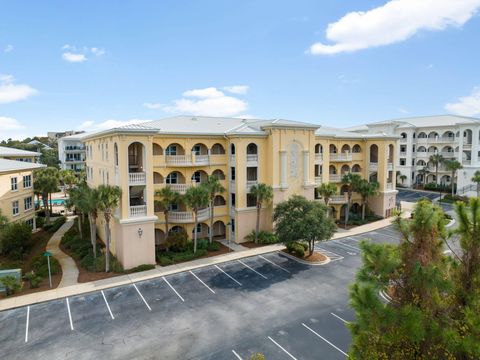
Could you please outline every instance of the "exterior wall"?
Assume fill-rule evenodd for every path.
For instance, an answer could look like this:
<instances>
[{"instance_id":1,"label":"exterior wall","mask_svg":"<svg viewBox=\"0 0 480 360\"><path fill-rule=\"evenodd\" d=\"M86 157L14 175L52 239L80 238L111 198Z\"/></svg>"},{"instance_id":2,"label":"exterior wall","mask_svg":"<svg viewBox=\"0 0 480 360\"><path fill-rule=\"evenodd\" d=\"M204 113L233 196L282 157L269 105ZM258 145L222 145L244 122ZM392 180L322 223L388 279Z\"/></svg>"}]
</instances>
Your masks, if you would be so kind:
<instances>
[{"instance_id":1,"label":"exterior wall","mask_svg":"<svg viewBox=\"0 0 480 360\"><path fill-rule=\"evenodd\" d=\"M34 201L35 201L33 189L33 175L31 169L19 172L8 172L0 173L0 208L2 215L7 217L9 221L26 221L33 219L35 229L35 208ZM28 175L32 175L32 187L24 188L23 177ZM32 208L28 210L25 210L24 205L24 198L32 197ZM19 212L17 215L13 215L12 210L12 202L18 201L19 207ZM11 188L11 178L16 176L18 190L12 191Z\"/></svg>"},{"instance_id":2,"label":"exterior wall","mask_svg":"<svg viewBox=\"0 0 480 360\"><path fill-rule=\"evenodd\" d=\"M58 141L58 156L60 163L61 169L65 169L72 170L78 173L85 168L85 155L86 157L84 146L80 139L76 139L60 138Z\"/></svg>"}]
</instances>

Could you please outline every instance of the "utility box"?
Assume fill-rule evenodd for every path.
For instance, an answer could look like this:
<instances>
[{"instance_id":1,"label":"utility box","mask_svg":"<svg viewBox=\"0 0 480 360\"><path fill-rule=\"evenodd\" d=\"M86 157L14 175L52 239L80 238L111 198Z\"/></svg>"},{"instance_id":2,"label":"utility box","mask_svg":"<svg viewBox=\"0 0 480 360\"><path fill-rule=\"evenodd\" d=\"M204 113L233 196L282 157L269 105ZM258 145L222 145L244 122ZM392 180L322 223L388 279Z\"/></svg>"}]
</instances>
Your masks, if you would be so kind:
<instances>
[{"instance_id":1,"label":"utility box","mask_svg":"<svg viewBox=\"0 0 480 360\"><path fill-rule=\"evenodd\" d=\"M15 278L20 281L22 277L22 270L20 269L9 269L5 270L0 270L0 279L7 276L11 276ZM2 293L6 291L5 287L0 282L0 293Z\"/></svg>"}]
</instances>

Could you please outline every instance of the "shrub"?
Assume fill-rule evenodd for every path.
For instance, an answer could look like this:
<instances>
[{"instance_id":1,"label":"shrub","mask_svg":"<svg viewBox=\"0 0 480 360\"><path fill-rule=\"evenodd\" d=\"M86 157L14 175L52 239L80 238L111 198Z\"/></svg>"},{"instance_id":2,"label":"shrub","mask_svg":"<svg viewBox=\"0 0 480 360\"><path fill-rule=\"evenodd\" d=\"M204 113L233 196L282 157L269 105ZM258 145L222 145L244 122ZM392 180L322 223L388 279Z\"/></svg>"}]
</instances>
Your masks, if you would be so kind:
<instances>
[{"instance_id":1,"label":"shrub","mask_svg":"<svg viewBox=\"0 0 480 360\"><path fill-rule=\"evenodd\" d=\"M208 244L207 250L210 251L219 251L221 247L221 244L218 242L214 241L210 244Z\"/></svg>"},{"instance_id":2,"label":"shrub","mask_svg":"<svg viewBox=\"0 0 480 360\"><path fill-rule=\"evenodd\" d=\"M272 244L280 242L278 236L275 234L271 232L261 230L258 234L258 243L261 244ZM251 230L253 231L245 237L246 240L254 242L255 240L255 230Z\"/></svg>"},{"instance_id":3,"label":"shrub","mask_svg":"<svg viewBox=\"0 0 480 360\"><path fill-rule=\"evenodd\" d=\"M261 353L256 353L252 355L249 359L250 360L264 360L267 358Z\"/></svg>"},{"instance_id":4,"label":"shrub","mask_svg":"<svg viewBox=\"0 0 480 360\"><path fill-rule=\"evenodd\" d=\"M166 241L166 245L165 243L166 248L172 251L183 251L187 250L188 246L188 235L185 231L182 231L178 232L171 233L167 236Z\"/></svg>"},{"instance_id":5,"label":"shrub","mask_svg":"<svg viewBox=\"0 0 480 360\"><path fill-rule=\"evenodd\" d=\"M2 253L15 259L21 258L28 250L32 244L32 231L30 226L25 223L21 222L16 222L5 225L2 230L0 237L0 246Z\"/></svg>"},{"instance_id":6,"label":"shrub","mask_svg":"<svg viewBox=\"0 0 480 360\"><path fill-rule=\"evenodd\" d=\"M66 222L66 218L63 216L56 218L52 223L43 226L44 230L48 231L50 233L54 233Z\"/></svg>"},{"instance_id":7,"label":"shrub","mask_svg":"<svg viewBox=\"0 0 480 360\"><path fill-rule=\"evenodd\" d=\"M306 249L307 248L308 248L308 245L296 242L291 242L286 245L287 249L288 252L293 254L298 257L303 258L305 254ZM306 245L306 248L305 249L305 245Z\"/></svg>"},{"instance_id":8,"label":"shrub","mask_svg":"<svg viewBox=\"0 0 480 360\"><path fill-rule=\"evenodd\" d=\"M158 262L159 262L161 266L165 266L172 265L174 263L172 259L167 256L159 256L158 258Z\"/></svg>"},{"instance_id":9,"label":"shrub","mask_svg":"<svg viewBox=\"0 0 480 360\"><path fill-rule=\"evenodd\" d=\"M113 272L120 273L124 272L123 266L122 265L116 258L116 257L111 254L110 257L110 271ZM105 255L103 254L99 254L101 255L97 256L95 266L96 264L96 271L104 271L105 269Z\"/></svg>"},{"instance_id":10,"label":"shrub","mask_svg":"<svg viewBox=\"0 0 480 360\"><path fill-rule=\"evenodd\" d=\"M45 223L45 217L37 216L36 219L36 224L37 228L43 228L43 227Z\"/></svg>"},{"instance_id":11,"label":"shrub","mask_svg":"<svg viewBox=\"0 0 480 360\"><path fill-rule=\"evenodd\" d=\"M155 269L155 265L149 264L143 264L136 267L132 268L128 270L129 273L140 272L144 271L151 270Z\"/></svg>"},{"instance_id":12,"label":"shrub","mask_svg":"<svg viewBox=\"0 0 480 360\"><path fill-rule=\"evenodd\" d=\"M40 254L33 258L30 264L31 269L39 276L42 278L48 277L48 262L47 257ZM54 257L50 257L51 274L54 275L60 273L61 268L58 262Z\"/></svg>"},{"instance_id":13,"label":"shrub","mask_svg":"<svg viewBox=\"0 0 480 360\"><path fill-rule=\"evenodd\" d=\"M207 239L199 239L201 240L197 240L197 250L200 249L207 250L209 245L209 240ZM193 241L191 245L193 251Z\"/></svg>"},{"instance_id":14,"label":"shrub","mask_svg":"<svg viewBox=\"0 0 480 360\"><path fill-rule=\"evenodd\" d=\"M18 279L13 276L6 276L1 278L0 279L0 283L5 287L6 291L6 295L8 296L15 293L19 291L23 288L23 283Z\"/></svg>"},{"instance_id":15,"label":"shrub","mask_svg":"<svg viewBox=\"0 0 480 360\"><path fill-rule=\"evenodd\" d=\"M41 281L42 281L42 277L38 276L34 271L30 271L32 272L29 272L24 275L24 279L28 281L29 283L30 288L38 288Z\"/></svg>"}]
</instances>

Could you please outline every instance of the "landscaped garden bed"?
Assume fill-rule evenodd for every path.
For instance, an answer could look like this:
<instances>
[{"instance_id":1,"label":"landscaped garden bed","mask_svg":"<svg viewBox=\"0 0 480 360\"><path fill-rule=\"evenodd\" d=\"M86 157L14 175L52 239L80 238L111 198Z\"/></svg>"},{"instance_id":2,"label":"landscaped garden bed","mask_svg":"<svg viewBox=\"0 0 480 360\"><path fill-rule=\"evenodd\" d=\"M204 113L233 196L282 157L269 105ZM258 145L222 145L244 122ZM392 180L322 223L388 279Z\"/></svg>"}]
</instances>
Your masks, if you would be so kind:
<instances>
[{"instance_id":1,"label":"landscaped garden bed","mask_svg":"<svg viewBox=\"0 0 480 360\"><path fill-rule=\"evenodd\" d=\"M271 232L261 230L258 234L257 241L256 243L255 240L255 231L253 231L248 235L244 238L248 241L241 243L241 245L250 248L255 248L273 244L280 243L280 240L277 235Z\"/></svg>"},{"instance_id":2,"label":"landscaped garden bed","mask_svg":"<svg viewBox=\"0 0 480 360\"><path fill-rule=\"evenodd\" d=\"M314 251L310 254L308 250L308 244L301 242L294 242L287 244L286 248L283 252L292 256L300 260L312 263L323 263L327 261L328 257L320 252Z\"/></svg>"}]
</instances>

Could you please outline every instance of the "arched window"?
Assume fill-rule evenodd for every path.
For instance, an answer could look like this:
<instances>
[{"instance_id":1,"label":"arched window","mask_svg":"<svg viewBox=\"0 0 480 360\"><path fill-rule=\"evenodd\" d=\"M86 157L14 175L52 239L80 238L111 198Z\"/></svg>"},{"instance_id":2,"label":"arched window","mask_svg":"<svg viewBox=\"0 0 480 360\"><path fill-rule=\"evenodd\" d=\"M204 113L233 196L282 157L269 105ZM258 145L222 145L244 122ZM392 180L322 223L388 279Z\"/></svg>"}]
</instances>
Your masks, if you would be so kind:
<instances>
[{"instance_id":1,"label":"arched window","mask_svg":"<svg viewBox=\"0 0 480 360\"><path fill-rule=\"evenodd\" d=\"M257 145L253 143L251 143L247 145L247 154L251 154L250 155L254 154L256 155L258 150Z\"/></svg>"},{"instance_id":2,"label":"arched window","mask_svg":"<svg viewBox=\"0 0 480 360\"><path fill-rule=\"evenodd\" d=\"M225 154L225 150L223 146L219 143L217 143L213 145L211 149L211 154L214 155L218 155Z\"/></svg>"},{"instance_id":3,"label":"arched window","mask_svg":"<svg viewBox=\"0 0 480 360\"><path fill-rule=\"evenodd\" d=\"M220 195L216 195L214 199L214 206L221 206L226 205L226 201L224 197Z\"/></svg>"},{"instance_id":4,"label":"arched window","mask_svg":"<svg viewBox=\"0 0 480 360\"><path fill-rule=\"evenodd\" d=\"M118 166L119 162L118 155L118 147L117 143L114 143L114 160L115 166Z\"/></svg>"},{"instance_id":5,"label":"arched window","mask_svg":"<svg viewBox=\"0 0 480 360\"><path fill-rule=\"evenodd\" d=\"M329 174L336 174L337 172L336 167L334 165L330 165L329 168Z\"/></svg>"},{"instance_id":6,"label":"arched window","mask_svg":"<svg viewBox=\"0 0 480 360\"><path fill-rule=\"evenodd\" d=\"M347 165L343 165L341 168L341 174L344 175L349 173L350 171L350 167Z\"/></svg>"},{"instance_id":7,"label":"arched window","mask_svg":"<svg viewBox=\"0 0 480 360\"><path fill-rule=\"evenodd\" d=\"M400 135L402 139L407 139L407 135L404 131L403 133L400 134L402 135Z\"/></svg>"},{"instance_id":8,"label":"arched window","mask_svg":"<svg viewBox=\"0 0 480 360\"><path fill-rule=\"evenodd\" d=\"M153 147L152 151L153 149L153 154L154 156L163 155L163 150L160 145L159 145L155 143L154 142L152 147Z\"/></svg>"},{"instance_id":9,"label":"arched window","mask_svg":"<svg viewBox=\"0 0 480 360\"><path fill-rule=\"evenodd\" d=\"M231 155L235 155L235 146L234 144L230 144L230 153Z\"/></svg>"},{"instance_id":10,"label":"arched window","mask_svg":"<svg viewBox=\"0 0 480 360\"><path fill-rule=\"evenodd\" d=\"M378 146L376 144L372 144L370 147L370 162L374 163L378 163Z\"/></svg>"},{"instance_id":11,"label":"arched window","mask_svg":"<svg viewBox=\"0 0 480 360\"><path fill-rule=\"evenodd\" d=\"M352 153L361 153L361 149L360 145L356 144L355 144L352 149Z\"/></svg>"},{"instance_id":12,"label":"arched window","mask_svg":"<svg viewBox=\"0 0 480 360\"><path fill-rule=\"evenodd\" d=\"M361 168L360 165L356 164L352 167L352 172L355 173L359 173L361 172Z\"/></svg>"},{"instance_id":13,"label":"arched window","mask_svg":"<svg viewBox=\"0 0 480 360\"><path fill-rule=\"evenodd\" d=\"M323 153L323 148L321 144L316 144L315 147L315 152L316 154L320 154Z\"/></svg>"},{"instance_id":14,"label":"arched window","mask_svg":"<svg viewBox=\"0 0 480 360\"><path fill-rule=\"evenodd\" d=\"M224 172L220 169L215 169L217 170L213 171L212 176L214 176L219 180L225 180L225 176Z\"/></svg>"},{"instance_id":15,"label":"arched window","mask_svg":"<svg viewBox=\"0 0 480 360\"><path fill-rule=\"evenodd\" d=\"M341 149L341 152L344 153L349 153L350 151L350 146L348 144L344 144Z\"/></svg>"},{"instance_id":16,"label":"arched window","mask_svg":"<svg viewBox=\"0 0 480 360\"><path fill-rule=\"evenodd\" d=\"M329 149L330 153L334 154L337 153L337 148L334 144L330 144Z\"/></svg>"},{"instance_id":17,"label":"arched window","mask_svg":"<svg viewBox=\"0 0 480 360\"><path fill-rule=\"evenodd\" d=\"M421 132L418 134L418 138L421 139L427 138L427 134L425 132Z\"/></svg>"},{"instance_id":18,"label":"arched window","mask_svg":"<svg viewBox=\"0 0 480 360\"><path fill-rule=\"evenodd\" d=\"M153 175L153 183L156 184L162 184L163 182L163 178L161 174L157 172L154 172Z\"/></svg>"}]
</instances>

